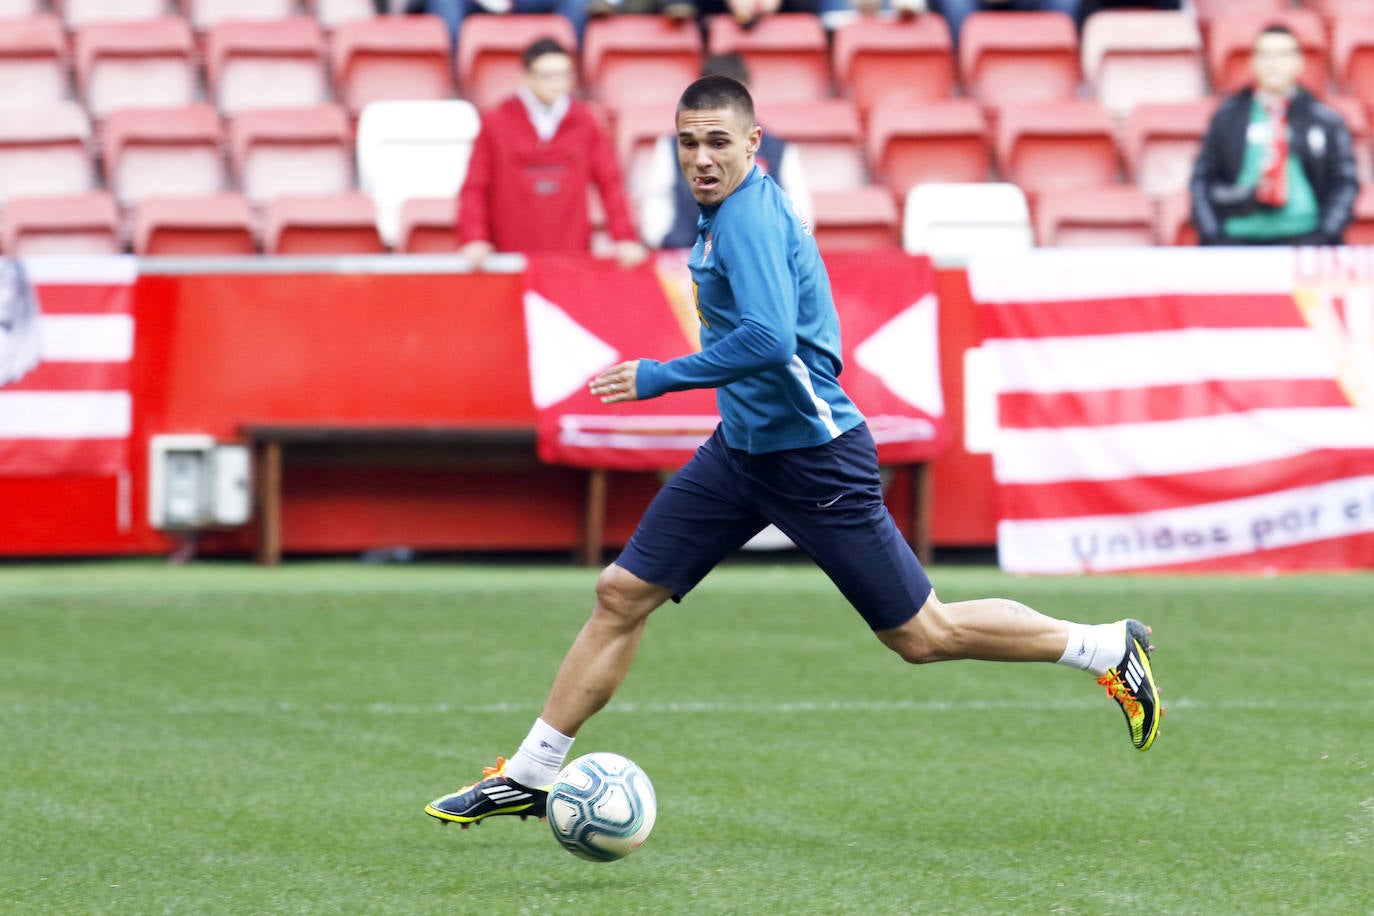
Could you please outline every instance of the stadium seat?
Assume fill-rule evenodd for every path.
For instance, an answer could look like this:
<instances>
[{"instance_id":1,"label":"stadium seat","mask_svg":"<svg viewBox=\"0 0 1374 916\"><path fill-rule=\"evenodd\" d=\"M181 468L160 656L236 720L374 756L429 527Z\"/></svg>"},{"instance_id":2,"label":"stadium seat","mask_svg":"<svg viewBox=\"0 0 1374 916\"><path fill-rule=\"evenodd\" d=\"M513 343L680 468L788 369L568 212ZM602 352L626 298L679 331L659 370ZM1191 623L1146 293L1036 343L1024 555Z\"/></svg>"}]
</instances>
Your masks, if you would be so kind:
<instances>
[{"instance_id":1,"label":"stadium seat","mask_svg":"<svg viewBox=\"0 0 1374 916\"><path fill-rule=\"evenodd\" d=\"M52 0L52 10L61 14L63 20L69 30L78 30L91 23L129 22L153 20L170 14L167 0Z\"/></svg>"},{"instance_id":2,"label":"stadium seat","mask_svg":"<svg viewBox=\"0 0 1374 916\"><path fill-rule=\"evenodd\" d=\"M15 196L44 196L82 193L97 187L91 147L91 126L86 114L79 104L71 101L58 101L36 109L0 107L0 204Z\"/></svg>"},{"instance_id":3,"label":"stadium seat","mask_svg":"<svg viewBox=\"0 0 1374 916\"><path fill-rule=\"evenodd\" d=\"M300 109L271 109L242 111L230 124L230 154L232 167L241 189L253 205L260 205L279 195L296 193L317 194L347 191L353 188L353 147L346 114L337 104Z\"/></svg>"},{"instance_id":4,"label":"stadium seat","mask_svg":"<svg viewBox=\"0 0 1374 916\"><path fill-rule=\"evenodd\" d=\"M1353 151L1361 184L1374 182L1374 151L1371 147L1370 138L1370 125L1365 106L1359 98L1347 95L1330 95L1321 100L1338 112L1350 131L1352 137Z\"/></svg>"},{"instance_id":5,"label":"stadium seat","mask_svg":"<svg viewBox=\"0 0 1374 916\"><path fill-rule=\"evenodd\" d=\"M71 87L67 72L65 35L59 18L51 15L38 15L26 18L0 20L0 106L37 107L71 97Z\"/></svg>"},{"instance_id":6,"label":"stadium seat","mask_svg":"<svg viewBox=\"0 0 1374 916\"><path fill-rule=\"evenodd\" d=\"M1041 191L1058 188L1106 185L1117 182L1119 167L1111 122L1102 106L1094 100L1082 100L1033 103L1009 106L1003 110L998 124L997 157L1002 175L1019 186L1032 198Z\"/></svg>"},{"instance_id":7,"label":"stadium seat","mask_svg":"<svg viewBox=\"0 0 1374 916\"><path fill-rule=\"evenodd\" d=\"M1250 59L1256 38L1266 24L1282 23L1294 31L1304 55L1304 68L1299 82L1317 95L1323 95L1327 89L1328 51L1326 36L1319 13L1306 9L1285 9L1259 20L1246 15L1228 15L1216 17L1211 24L1208 43L1208 68L1214 91L1219 94L1231 93L1253 82Z\"/></svg>"},{"instance_id":8,"label":"stadium seat","mask_svg":"<svg viewBox=\"0 0 1374 916\"><path fill-rule=\"evenodd\" d=\"M1374 186L1367 185L1362 187L1356 199L1352 220L1345 234L1345 244L1353 246L1367 246L1374 245Z\"/></svg>"},{"instance_id":9,"label":"stadium seat","mask_svg":"<svg viewBox=\"0 0 1374 916\"><path fill-rule=\"evenodd\" d=\"M298 3L294 0L180 0L180 5L196 31L203 32L222 22L229 21L265 21L285 19L296 15L298 11Z\"/></svg>"},{"instance_id":10,"label":"stadium seat","mask_svg":"<svg viewBox=\"0 0 1374 916\"><path fill-rule=\"evenodd\" d=\"M48 8L47 4L41 0L0 0L0 19L8 19L6 20L29 18L44 14Z\"/></svg>"},{"instance_id":11,"label":"stadium seat","mask_svg":"<svg viewBox=\"0 0 1374 916\"><path fill-rule=\"evenodd\" d=\"M438 198L410 198L401 205L397 242L393 249L399 252L411 254L432 254L453 253L458 250L456 230L456 199L452 197Z\"/></svg>"},{"instance_id":12,"label":"stadium seat","mask_svg":"<svg viewBox=\"0 0 1374 916\"><path fill-rule=\"evenodd\" d=\"M171 255L186 256L248 256L256 253L251 207L245 198L239 193L222 193L205 196L164 197L146 196L134 210L134 253L143 256Z\"/></svg>"},{"instance_id":13,"label":"stadium seat","mask_svg":"<svg viewBox=\"0 0 1374 916\"><path fill-rule=\"evenodd\" d=\"M105 121L100 137L107 185L121 205L128 206L150 195L164 196L203 195L222 191L227 185L220 120L214 106L202 104L172 109L123 109L113 112Z\"/></svg>"},{"instance_id":14,"label":"stadium seat","mask_svg":"<svg viewBox=\"0 0 1374 916\"><path fill-rule=\"evenodd\" d=\"M758 20L746 30L730 15L718 14L710 17L707 28L707 50L713 54L738 52L744 60L750 74L750 91L757 103L811 101L831 96L829 53L826 33L818 17L809 13L776 13Z\"/></svg>"},{"instance_id":15,"label":"stadium seat","mask_svg":"<svg viewBox=\"0 0 1374 916\"><path fill-rule=\"evenodd\" d=\"M280 196L269 203L265 212L264 252L278 255L341 255L382 254L387 250L377 232L375 211L370 197L358 191L336 194Z\"/></svg>"},{"instance_id":16,"label":"stadium seat","mask_svg":"<svg viewBox=\"0 0 1374 916\"><path fill-rule=\"evenodd\" d=\"M520 85L523 66L521 56L525 47L541 38L553 38L570 50L577 49L577 39L569 20L558 14L525 14L517 16L475 15L465 16L457 45L457 72L461 96L483 110L503 101Z\"/></svg>"},{"instance_id":17,"label":"stadium seat","mask_svg":"<svg viewBox=\"0 0 1374 916\"><path fill-rule=\"evenodd\" d=\"M959 69L966 93L986 106L999 106L1009 103L1069 99L1075 97L1080 79L1079 44L1072 18L1061 12L978 11L968 16L962 27L959 46Z\"/></svg>"},{"instance_id":18,"label":"stadium seat","mask_svg":"<svg viewBox=\"0 0 1374 916\"><path fill-rule=\"evenodd\" d=\"M205 39L205 61L209 94L222 113L230 116L245 108L300 107L322 104L330 99L324 61L324 39L318 23L307 16L270 21L227 21L210 26Z\"/></svg>"},{"instance_id":19,"label":"stadium seat","mask_svg":"<svg viewBox=\"0 0 1374 916\"><path fill-rule=\"evenodd\" d=\"M1082 37L1082 64L1085 77L1094 88L1098 99L1114 118L1121 119L1139 104L1192 101L1208 94L1201 36L1194 17L1183 12L1139 10L1102 10L1087 18Z\"/></svg>"},{"instance_id":20,"label":"stadium seat","mask_svg":"<svg viewBox=\"0 0 1374 916\"><path fill-rule=\"evenodd\" d=\"M376 7L373 0L305 0L305 11L314 16L326 32L332 32L340 23L361 19L369 19L376 15Z\"/></svg>"},{"instance_id":21,"label":"stadium seat","mask_svg":"<svg viewBox=\"0 0 1374 916\"><path fill-rule=\"evenodd\" d=\"M1204 27L1209 26L1212 21L1223 16L1245 16L1255 23L1267 21L1268 17L1280 12L1292 5L1286 0L1193 0L1192 5L1199 21Z\"/></svg>"},{"instance_id":22,"label":"stadium seat","mask_svg":"<svg viewBox=\"0 0 1374 916\"><path fill-rule=\"evenodd\" d=\"M890 99L912 101L949 98L954 88L954 69L952 45L948 26L943 17L930 15L904 19L864 17L845 24L833 32L832 58L834 83L856 103L865 116L877 105Z\"/></svg>"},{"instance_id":23,"label":"stadium seat","mask_svg":"<svg viewBox=\"0 0 1374 916\"><path fill-rule=\"evenodd\" d=\"M773 102L756 106L757 120L764 130L788 142L798 151L808 187L812 191L850 188L869 184L869 179L863 143L863 137L858 111L853 102L841 99L827 99L805 103Z\"/></svg>"},{"instance_id":24,"label":"stadium seat","mask_svg":"<svg viewBox=\"0 0 1374 916\"><path fill-rule=\"evenodd\" d=\"M0 249L11 258L45 255L107 255L120 253L117 208L112 196L106 191L92 191L80 194L38 197L14 197L7 200L0 216Z\"/></svg>"},{"instance_id":25,"label":"stadium seat","mask_svg":"<svg viewBox=\"0 0 1374 916\"><path fill-rule=\"evenodd\" d=\"M1189 102L1138 105L1127 118L1124 132L1123 147L1129 179L1150 197L1157 198L1187 186L1204 135L1217 103L1213 97Z\"/></svg>"},{"instance_id":26,"label":"stadium seat","mask_svg":"<svg viewBox=\"0 0 1374 916\"><path fill-rule=\"evenodd\" d=\"M891 247L896 247L899 243L897 207L892 197L884 187L872 185L834 190L817 190L812 192L812 204L815 212L813 230L817 245L823 250L858 250Z\"/></svg>"},{"instance_id":27,"label":"stadium seat","mask_svg":"<svg viewBox=\"0 0 1374 916\"><path fill-rule=\"evenodd\" d=\"M399 241L401 206L410 198L446 197L453 203L465 178L472 147L480 129L479 114L471 103L461 100L408 102L374 102L363 110L357 129L357 171L360 189L370 195L377 209L378 229L387 246L395 247Z\"/></svg>"},{"instance_id":28,"label":"stadium seat","mask_svg":"<svg viewBox=\"0 0 1374 916\"><path fill-rule=\"evenodd\" d=\"M1098 188L1076 188L1044 192L1036 201L1035 219L1039 245L1058 247L1121 247L1148 246L1154 244L1154 211L1145 193L1133 185L1117 185Z\"/></svg>"},{"instance_id":29,"label":"stadium seat","mask_svg":"<svg viewBox=\"0 0 1374 916\"><path fill-rule=\"evenodd\" d=\"M903 248L913 254L925 254L941 264L963 264L974 253L1007 253L1034 248L1034 238L1026 196L1017 186L1005 183L957 184L929 183L914 187L908 194L903 209Z\"/></svg>"},{"instance_id":30,"label":"stadium seat","mask_svg":"<svg viewBox=\"0 0 1374 916\"><path fill-rule=\"evenodd\" d=\"M911 188L923 182L979 182L988 180L991 164L991 143L988 125L979 104L967 98L919 103L887 102L874 107L869 120L868 135L869 160L880 179L899 201L904 199Z\"/></svg>"},{"instance_id":31,"label":"stadium seat","mask_svg":"<svg viewBox=\"0 0 1374 916\"><path fill-rule=\"evenodd\" d=\"M652 102L665 96L675 98L700 74L702 55L702 36L695 24L655 14L625 14L593 19L587 26L582 43L582 65L584 85L591 97L610 108Z\"/></svg>"},{"instance_id":32,"label":"stadium seat","mask_svg":"<svg viewBox=\"0 0 1374 916\"><path fill-rule=\"evenodd\" d=\"M1198 245L1198 236L1191 223L1191 199L1188 189L1183 189L1164 196L1158 203L1155 235L1160 245L1183 247L1191 247Z\"/></svg>"},{"instance_id":33,"label":"stadium seat","mask_svg":"<svg viewBox=\"0 0 1374 916\"><path fill-rule=\"evenodd\" d=\"M1370 4L1366 15L1346 16L1334 20L1332 27L1332 62L1337 84L1344 90L1355 96L1366 106L1374 104L1374 4Z\"/></svg>"},{"instance_id":34,"label":"stadium seat","mask_svg":"<svg viewBox=\"0 0 1374 916\"><path fill-rule=\"evenodd\" d=\"M451 98L453 91L449 34L442 20L432 15L383 16L339 23L330 39L331 61L336 99L355 117L369 102L387 100L426 100Z\"/></svg>"},{"instance_id":35,"label":"stadium seat","mask_svg":"<svg viewBox=\"0 0 1374 916\"><path fill-rule=\"evenodd\" d=\"M84 26L75 35L76 70L82 95L93 118L100 120L115 109L133 107L174 107L188 105L196 101L199 88L198 72L193 62L194 41L186 19L170 17L139 22L95 23Z\"/></svg>"}]
</instances>

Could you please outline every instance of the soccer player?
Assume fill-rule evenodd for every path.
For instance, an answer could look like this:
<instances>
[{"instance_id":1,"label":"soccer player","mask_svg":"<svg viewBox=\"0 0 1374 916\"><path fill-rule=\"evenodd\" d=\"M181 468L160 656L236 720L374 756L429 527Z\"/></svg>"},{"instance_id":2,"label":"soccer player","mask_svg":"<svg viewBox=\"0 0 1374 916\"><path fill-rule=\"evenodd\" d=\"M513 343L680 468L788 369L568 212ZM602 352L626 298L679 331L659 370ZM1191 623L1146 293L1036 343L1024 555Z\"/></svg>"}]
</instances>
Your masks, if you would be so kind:
<instances>
[{"instance_id":1,"label":"soccer player","mask_svg":"<svg viewBox=\"0 0 1374 916\"><path fill-rule=\"evenodd\" d=\"M752 161L761 139L748 89L728 76L706 76L687 87L677 106L676 121L680 166L701 209L699 235L689 259L701 325L702 351L662 363L645 358L613 365L590 381L590 391L606 403L630 402L688 388L716 387L721 423L712 436L654 498L624 551L599 575L594 609L561 664L541 715L512 758L488 769L483 779L426 805L426 814L465 826L495 815L544 816L547 793L583 724L608 702L627 673L650 613L669 599L680 600L719 562L772 522L821 566L884 644L912 664L957 659L1056 662L1092 672L1124 711L1134 746L1148 750L1157 735L1162 710L1151 671L1149 629L1134 619L1090 626L1053 619L1011 599L988 599L943 603L882 502L875 445L862 416L840 386L840 330L827 275L808 225L796 215L789 199Z\"/></svg>"}]
</instances>

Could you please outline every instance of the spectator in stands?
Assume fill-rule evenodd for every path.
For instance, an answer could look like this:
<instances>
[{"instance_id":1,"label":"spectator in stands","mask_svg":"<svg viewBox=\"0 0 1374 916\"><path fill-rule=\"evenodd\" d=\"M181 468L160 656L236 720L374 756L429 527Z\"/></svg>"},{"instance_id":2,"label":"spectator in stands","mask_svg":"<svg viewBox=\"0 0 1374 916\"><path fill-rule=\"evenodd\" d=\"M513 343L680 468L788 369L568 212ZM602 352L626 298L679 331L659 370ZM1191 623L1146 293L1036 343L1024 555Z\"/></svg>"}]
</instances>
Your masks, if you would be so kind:
<instances>
[{"instance_id":1,"label":"spectator in stands","mask_svg":"<svg viewBox=\"0 0 1374 916\"><path fill-rule=\"evenodd\" d=\"M946 18L953 41L957 45L962 24L967 17L976 11L1001 11L1032 12L1055 11L1062 12L1077 20L1080 0L935 0L935 8Z\"/></svg>"},{"instance_id":2,"label":"spectator in stands","mask_svg":"<svg viewBox=\"0 0 1374 916\"><path fill-rule=\"evenodd\" d=\"M703 19L715 14L728 13L743 25L747 26L770 14L778 12L800 12L816 14L820 12L821 0L591 0L592 16L613 12L635 13L658 12L675 19Z\"/></svg>"},{"instance_id":3,"label":"spectator in stands","mask_svg":"<svg viewBox=\"0 0 1374 916\"><path fill-rule=\"evenodd\" d=\"M489 14L556 13L562 15L571 22L580 41L588 16L589 0L373 0L379 12L387 12L399 4L403 6L403 11L412 14L426 13L438 16L446 22L453 43L456 48L463 20L468 14L475 13Z\"/></svg>"},{"instance_id":4,"label":"spectator in stands","mask_svg":"<svg viewBox=\"0 0 1374 916\"><path fill-rule=\"evenodd\" d=\"M477 267L493 252L588 251L592 237L587 198L588 182L596 184L616 248L616 258L622 266L635 266L648 256L634 229L613 144L589 107L571 97L575 79L573 56L555 40L546 38L534 42L523 52L524 82L515 96L485 113L459 196L457 227L461 252Z\"/></svg>"},{"instance_id":5,"label":"spectator in stands","mask_svg":"<svg viewBox=\"0 0 1374 916\"><path fill-rule=\"evenodd\" d=\"M1305 63L1297 37L1284 25L1271 25L1262 31L1255 42L1251 62L1256 84L1223 100L1206 131L1191 180L1192 219L1202 244L1341 244L1359 190L1350 131L1337 112L1318 101L1297 82Z\"/></svg>"},{"instance_id":6,"label":"spectator in stands","mask_svg":"<svg viewBox=\"0 0 1374 916\"><path fill-rule=\"evenodd\" d=\"M643 238L650 246L660 248L689 248L696 242L699 208L681 171L675 134L666 134L657 141L640 197L640 222ZM786 142L765 131L754 159L761 171L771 174L792 200L803 217L809 220L812 213L811 199L797 150ZM710 56L703 61L702 76L718 75L729 77L747 85L748 79L747 68L737 52Z\"/></svg>"}]
</instances>

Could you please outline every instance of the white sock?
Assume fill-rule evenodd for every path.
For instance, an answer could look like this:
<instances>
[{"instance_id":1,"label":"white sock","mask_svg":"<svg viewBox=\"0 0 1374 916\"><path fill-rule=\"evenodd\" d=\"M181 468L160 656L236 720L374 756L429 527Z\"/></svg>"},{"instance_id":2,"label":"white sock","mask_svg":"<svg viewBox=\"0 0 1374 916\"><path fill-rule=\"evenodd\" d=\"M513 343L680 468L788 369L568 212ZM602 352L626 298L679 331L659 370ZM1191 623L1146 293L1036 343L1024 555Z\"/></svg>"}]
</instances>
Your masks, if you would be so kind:
<instances>
[{"instance_id":1,"label":"white sock","mask_svg":"<svg viewBox=\"0 0 1374 916\"><path fill-rule=\"evenodd\" d=\"M542 788L552 785L566 758L574 739L559 732L539 717L517 751L506 764L504 775L522 785L533 788Z\"/></svg>"},{"instance_id":2,"label":"white sock","mask_svg":"<svg viewBox=\"0 0 1374 916\"><path fill-rule=\"evenodd\" d=\"M1069 623L1069 635L1065 650L1058 663L1101 675L1119 663L1126 653L1125 628L1119 623L1089 625Z\"/></svg>"}]
</instances>

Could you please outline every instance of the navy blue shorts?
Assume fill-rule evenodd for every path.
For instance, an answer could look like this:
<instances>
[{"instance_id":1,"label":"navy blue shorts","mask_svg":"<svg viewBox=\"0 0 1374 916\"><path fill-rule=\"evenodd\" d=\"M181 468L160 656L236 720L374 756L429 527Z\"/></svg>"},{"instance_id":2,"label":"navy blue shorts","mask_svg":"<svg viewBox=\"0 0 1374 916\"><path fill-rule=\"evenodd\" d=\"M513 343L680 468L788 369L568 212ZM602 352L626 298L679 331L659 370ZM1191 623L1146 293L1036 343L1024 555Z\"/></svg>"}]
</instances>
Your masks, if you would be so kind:
<instances>
[{"instance_id":1,"label":"navy blue shorts","mask_svg":"<svg viewBox=\"0 0 1374 916\"><path fill-rule=\"evenodd\" d=\"M712 568L772 522L823 569L874 631L898 627L912 618L932 591L930 580L883 504L875 446L866 425L861 424L823 446L756 454L729 448L719 427L654 498L616 563L644 580L671 589L675 601L689 592Z\"/></svg>"}]
</instances>

